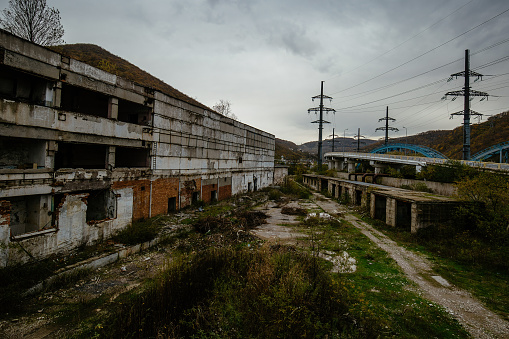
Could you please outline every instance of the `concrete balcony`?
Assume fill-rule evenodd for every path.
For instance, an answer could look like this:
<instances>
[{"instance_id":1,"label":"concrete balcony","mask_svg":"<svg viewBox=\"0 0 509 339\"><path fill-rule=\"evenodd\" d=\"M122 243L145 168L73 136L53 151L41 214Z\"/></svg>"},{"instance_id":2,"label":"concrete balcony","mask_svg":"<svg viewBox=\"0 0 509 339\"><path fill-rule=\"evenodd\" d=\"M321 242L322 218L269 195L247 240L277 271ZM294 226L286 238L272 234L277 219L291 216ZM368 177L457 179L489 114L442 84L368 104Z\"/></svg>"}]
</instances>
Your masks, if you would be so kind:
<instances>
[{"instance_id":1,"label":"concrete balcony","mask_svg":"<svg viewBox=\"0 0 509 339\"><path fill-rule=\"evenodd\" d=\"M0 99L0 131L5 136L17 137L21 135L25 137L59 141L104 143L110 145L132 147L143 147L153 139L150 127L105 118L92 115L63 111L47 107L28 104L4 99ZM15 124L18 128L11 128Z\"/></svg>"}]
</instances>

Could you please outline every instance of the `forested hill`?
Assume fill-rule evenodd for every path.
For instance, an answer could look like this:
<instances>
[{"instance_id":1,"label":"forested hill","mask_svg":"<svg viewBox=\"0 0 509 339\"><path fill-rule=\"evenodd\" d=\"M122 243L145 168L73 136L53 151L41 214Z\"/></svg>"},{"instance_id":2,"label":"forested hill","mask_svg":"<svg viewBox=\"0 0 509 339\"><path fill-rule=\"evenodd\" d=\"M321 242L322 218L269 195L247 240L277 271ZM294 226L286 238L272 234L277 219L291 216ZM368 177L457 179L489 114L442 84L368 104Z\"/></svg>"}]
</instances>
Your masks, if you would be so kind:
<instances>
[{"instance_id":1,"label":"forested hill","mask_svg":"<svg viewBox=\"0 0 509 339\"><path fill-rule=\"evenodd\" d=\"M509 110L491 117L486 121L479 124L475 124L471 125L471 153L472 155L486 148L502 142L509 141ZM443 130L429 131L408 137L408 143L427 146L439 151L451 159L462 159L463 135L463 127L459 126L453 130ZM391 139L391 143L406 143L405 137ZM365 149L369 150L381 145L381 141Z\"/></svg>"},{"instance_id":2,"label":"forested hill","mask_svg":"<svg viewBox=\"0 0 509 339\"><path fill-rule=\"evenodd\" d=\"M172 97L183 101L195 106L211 111L213 110L200 103L194 99L188 96L136 66L121 58L96 45L90 44L68 44L66 45L54 46L50 48L57 52L90 65L134 82L144 86L153 88L162 92Z\"/></svg>"}]
</instances>

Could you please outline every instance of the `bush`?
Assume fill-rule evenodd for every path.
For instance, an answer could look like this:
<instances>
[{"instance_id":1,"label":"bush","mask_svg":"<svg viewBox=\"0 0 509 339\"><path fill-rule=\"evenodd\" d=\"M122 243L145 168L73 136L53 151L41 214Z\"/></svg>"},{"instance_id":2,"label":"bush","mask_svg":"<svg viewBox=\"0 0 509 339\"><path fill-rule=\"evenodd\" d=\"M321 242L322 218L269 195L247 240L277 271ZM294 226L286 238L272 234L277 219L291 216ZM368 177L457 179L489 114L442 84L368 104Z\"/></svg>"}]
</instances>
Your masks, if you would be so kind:
<instances>
[{"instance_id":1,"label":"bush","mask_svg":"<svg viewBox=\"0 0 509 339\"><path fill-rule=\"evenodd\" d=\"M307 199L311 196L311 192L310 191L291 180L287 180L285 184L281 187L281 192L285 194L294 196L299 198L300 199Z\"/></svg>"},{"instance_id":2,"label":"bush","mask_svg":"<svg viewBox=\"0 0 509 339\"><path fill-rule=\"evenodd\" d=\"M280 199L282 195L281 191L280 191L276 189L271 189L268 196L270 200L272 200L276 201Z\"/></svg>"},{"instance_id":3,"label":"bush","mask_svg":"<svg viewBox=\"0 0 509 339\"><path fill-rule=\"evenodd\" d=\"M223 249L208 250L197 255L176 261L149 290L122 302L115 313L94 329L96 337L140 338L145 337L261 338L332 337L377 337L379 325L370 316L356 312L355 308L359 301L351 298L345 285L340 278L327 272L319 258L298 252L291 248L276 246L273 250L267 249L258 251Z\"/></svg>"},{"instance_id":4,"label":"bush","mask_svg":"<svg viewBox=\"0 0 509 339\"><path fill-rule=\"evenodd\" d=\"M160 221L160 219L156 217L151 219L135 222L129 225L115 235L112 239L117 242L127 245L132 245L142 243L154 239L158 234L163 225Z\"/></svg>"}]
</instances>

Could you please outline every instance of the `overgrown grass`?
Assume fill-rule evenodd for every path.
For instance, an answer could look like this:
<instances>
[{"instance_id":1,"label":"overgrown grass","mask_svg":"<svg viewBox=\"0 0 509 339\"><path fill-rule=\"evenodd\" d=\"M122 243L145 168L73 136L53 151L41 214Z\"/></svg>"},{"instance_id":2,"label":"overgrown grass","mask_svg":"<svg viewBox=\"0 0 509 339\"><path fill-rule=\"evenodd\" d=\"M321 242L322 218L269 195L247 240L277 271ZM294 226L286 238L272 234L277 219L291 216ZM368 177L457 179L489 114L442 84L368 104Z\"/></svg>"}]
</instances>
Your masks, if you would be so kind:
<instances>
[{"instance_id":1,"label":"overgrown grass","mask_svg":"<svg viewBox=\"0 0 509 339\"><path fill-rule=\"evenodd\" d=\"M377 228L399 243L409 248L420 252L433 259L435 263L435 271L453 284L470 292L484 302L487 307L509 320L509 256L507 244L488 240L468 231L459 231L455 229L453 224L445 224L432 226L421 230L414 234L404 230L388 226L381 222L376 221L371 223Z\"/></svg>"},{"instance_id":2,"label":"overgrown grass","mask_svg":"<svg viewBox=\"0 0 509 339\"><path fill-rule=\"evenodd\" d=\"M134 222L123 229L111 239L115 241L127 245L132 245L141 243L152 240L156 237L163 226L165 226L168 217L164 216L159 216L148 219Z\"/></svg>"},{"instance_id":3,"label":"overgrown grass","mask_svg":"<svg viewBox=\"0 0 509 339\"><path fill-rule=\"evenodd\" d=\"M353 273L338 274L348 288L350 297L358 301L356 305L358 312L375 317L380 324L380 337L429 338L445 338L468 337L466 331L441 307L424 299L417 293L415 284L409 281L396 263L388 254L373 243L356 228L347 222L312 218L307 220L305 224L308 228L307 232L314 235L310 239L315 243L308 247L313 251L331 251L340 255L344 250L352 257L356 259L357 272Z\"/></svg>"},{"instance_id":4,"label":"overgrown grass","mask_svg":"<svg viewBox=\"0 0 509 339\"><path fill-rule=\"evenodd\" d=\"M309 190L298 184L292 180L287 180L284 185L281 186L280 191L284 194L290 196L292 196L299 199L309 199L311 195L311 193Z\"/></svg>"},{"instance_id":5,"label":"overgrown grass","mask_svg":"<svg viewBox=\"0 0 509 339\"><path fill-rule=\"evenodd\" d=\"M138 295L131 295L118 304L118 311L85 329L78 337L94 336L100 338L123 337L141 338L148 337L233 338L259 338L332 337L374 338L381 331L379 322L370 314L362 314L357 311L358 300L350 298L347 287L339 276L334 277L325 270L321 260L286 247L278 247L273 250L266 249L257 251L225 249L208 250L192 256L184 257L172 265L148 291Z\"/></svg>"}]
</instances>

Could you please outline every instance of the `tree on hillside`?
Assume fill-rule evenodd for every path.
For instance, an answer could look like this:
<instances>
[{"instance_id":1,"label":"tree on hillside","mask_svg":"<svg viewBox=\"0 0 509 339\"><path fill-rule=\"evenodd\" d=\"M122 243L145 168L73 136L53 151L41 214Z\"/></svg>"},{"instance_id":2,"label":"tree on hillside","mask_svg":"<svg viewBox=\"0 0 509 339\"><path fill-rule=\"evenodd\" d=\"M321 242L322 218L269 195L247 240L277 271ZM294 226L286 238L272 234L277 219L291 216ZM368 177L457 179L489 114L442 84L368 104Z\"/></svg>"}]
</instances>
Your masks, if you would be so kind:
<instances>
[{"instance_id":1,"label":"tree on hillside","mask_svg":"<svg viewBox=\"0 0 509 339\"><path fill-rule=\"evenodd\" d=\"M234 120L239 120L237 116L233 113L231 107L231 103L227 100L221 100L213 106L212 105L212 109L221 114Z\"/></svg>"},{"instance_id":2,"label":"tree on hillside","mask_svg":"<svg viewBox=\"0 0 509 339\"><path fill-rule=\"evenodd\" d=\"M63 39L64 31L62 24L60 22L60 15L58 9L48 7L45 0L9 0L9 7L2 11L2 18L0 18L0 23L3 28L15 35L41 45L46 46L56 45L64 43Z\"/></svg>"}]
</instances>

